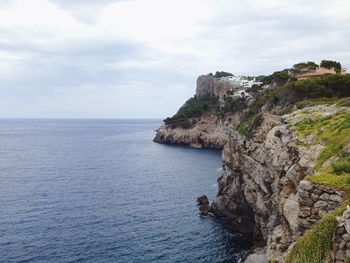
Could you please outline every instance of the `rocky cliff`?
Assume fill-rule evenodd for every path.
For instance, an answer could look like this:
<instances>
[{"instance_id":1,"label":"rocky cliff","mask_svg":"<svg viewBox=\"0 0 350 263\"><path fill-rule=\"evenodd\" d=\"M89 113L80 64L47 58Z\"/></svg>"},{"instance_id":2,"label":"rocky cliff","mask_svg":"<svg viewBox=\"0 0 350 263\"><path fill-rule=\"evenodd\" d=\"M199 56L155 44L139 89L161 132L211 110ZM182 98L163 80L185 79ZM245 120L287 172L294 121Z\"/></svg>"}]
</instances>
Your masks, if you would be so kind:
<instances>
[{"instance_id":1,"label":"rocky cliff","mask_svg":"<svg viewBox=\"0 0 350 263\"><path fill-rule=\"evenodd\" d=\"M311 137L301 138L296 134L295 125L306 118L314 119L317 112L317 118L334 115L338 111L345 110L329 106L316 106L288 114L280 117L266 114L263 122L252 139L248 139L235 132L231 133L229 141L224 148L223 157L225 170L222 176L218 179L219 191L217 196L211 205L212 210L218 216L228 219L241 232L252 235L257 241L261 241L266 245L267 259L284 262L286 256L299 237L329 212L340 206L344 200L344 192L327 187L314 184L303 178L314 174L314 168L317 158L325 143L321 141L314 143Z\"/></svg>"},{"instance_id":2,"label":"rocky cliff","mask_svg":"<svg viewBox=\"0 0 350 263\"><path fill-rule=\"evenodd\" d=\"M197 81L196 96L193 100L201 103L188 105L172 117L171 121L157 130L155 142L189 145L193 147L209 147L223 150L223 173L218 179L218 195L205 210L227 220L239 231L252 237L259 246L246 260L246 262L284 262L289 263L350 262L350 211L344 212L350 201L350 76L327 76L313 80L296 81L286 70L267 77L271 82L252 93L252 100L247 102L244 97L239 99L233 98L232 93L236 87L223 79L217 79L210 75L200 76ZM206 101L212 105L211 111L193 117L189 112L197 114L198 108L207 106ZM334 99L324 99L325 94L333 94ZM218 98L217 102L213 103L211 98ZM184 123L186 128L178 127Z\"/></svg>"},{"instance_id":3,"label":"rocky cliff","mask_svg":"<svg viewBox=\"0 0 350 263\"><path fill-rule=\"evenodd\" d=\"M204 148L222 149L228 140L229 135L228 131L235 128L239 122L239 120L241 113L230 113L223 117L218 116L212 112L208 112L198 117L190 118L191 126L184 128L180 126L176 126L164 124L157 131L154 141L159 143L187 145L192 147L199 148L206 147ZM211 75L203 75L198 77L196 88L196 97L212 96L219 99L222 102L225 96L229 93L234 91L238 88L230 82L220 78L216 78Z\"/></svg>"},{"instance_id":4,"label":"rocky cliff","mask_svg":"<svg viewBox=\"0 0 350 263\"><path fill-rule=\"evenodd\" d=\"M207 95L211 95L216 96L220 98L222 98L232 91L236 91L239 87L233 84L232 82L225 80L225 78L216 78L212 75L202 75L198 77L196 85L196 96L200 96L199 97Z\"/></svg>"},{"instance_id":5,"label":"rocky cliff","mask_svg":"<svg viewBox=\"0 0 350 263\"><path fill-rule=\"evenodd\" d=\"M232 114L228 116L224 119L219 118L212 114L209 113L204 115L199 118L194 118L196 124L189 128L185 129L181 127L174 128L169 125L162 125L157 131L154 141L159 143L172 144L187 145L196 148L203 148L201 147L216 149L223 149L229 138L229 130L234 129L235 125L239 122L239 114Z\"/></svg>"}]
</instances>

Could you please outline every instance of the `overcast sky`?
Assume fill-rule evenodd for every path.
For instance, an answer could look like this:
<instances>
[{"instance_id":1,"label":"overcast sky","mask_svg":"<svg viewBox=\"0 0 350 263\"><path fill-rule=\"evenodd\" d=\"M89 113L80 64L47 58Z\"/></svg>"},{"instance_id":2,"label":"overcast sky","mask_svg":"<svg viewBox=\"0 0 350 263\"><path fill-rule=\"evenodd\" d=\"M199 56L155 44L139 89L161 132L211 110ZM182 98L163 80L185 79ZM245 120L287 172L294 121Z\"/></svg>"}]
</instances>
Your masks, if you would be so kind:
<instances>
[{"instance_id":1,"label":"overcast sky","mask_svg":"<svg viewBox=\"0 0 350 263\"><path fill-rule=\"evenodd\" d=\"M308 60L318 62L323 59L332 59L340 61L344 67L350 68L350 0L286 0L239 0L69 0L0 0L0 117L85 118L162 118L174 114L187 98L194 94L196 77L201 74L223 70L246 75L268 74L274 71L290 67L297 62Z\"/></svg>"}]
</instances>

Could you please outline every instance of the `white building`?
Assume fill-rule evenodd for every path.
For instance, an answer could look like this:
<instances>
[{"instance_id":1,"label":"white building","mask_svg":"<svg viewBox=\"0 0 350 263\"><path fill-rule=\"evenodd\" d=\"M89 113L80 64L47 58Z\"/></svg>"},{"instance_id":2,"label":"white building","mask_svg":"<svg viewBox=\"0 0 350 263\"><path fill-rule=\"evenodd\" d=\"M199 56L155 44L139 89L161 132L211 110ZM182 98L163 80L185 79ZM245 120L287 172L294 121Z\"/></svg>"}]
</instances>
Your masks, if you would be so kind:
<instances>
[{"instance_id":1,"label":"white building","mask_svg":"<svg viewBox=\"0 0 350 263\"><path fill-rule=\"evenodd\" d=\"M230 76L226 77L222 77L221 80L230 82L237 86L241 87L245 89L250 88L254 85L259 85L259 86L263 84L262 82L257 82L255 79L255 78L252 80L248 80L247 78L240 76Z\"/></svg>"},{"instance_id":2,"label":"white building","mask_svg":"<svg viewBox=\"0 0 350 263\"><path fill-rule=\"evenodd\" d=\"M240 90L239 90L235 92L234 92L233 96L236 97L250 97L252 96L243 89L242 89Z\"/></svg>"}]
</instances>

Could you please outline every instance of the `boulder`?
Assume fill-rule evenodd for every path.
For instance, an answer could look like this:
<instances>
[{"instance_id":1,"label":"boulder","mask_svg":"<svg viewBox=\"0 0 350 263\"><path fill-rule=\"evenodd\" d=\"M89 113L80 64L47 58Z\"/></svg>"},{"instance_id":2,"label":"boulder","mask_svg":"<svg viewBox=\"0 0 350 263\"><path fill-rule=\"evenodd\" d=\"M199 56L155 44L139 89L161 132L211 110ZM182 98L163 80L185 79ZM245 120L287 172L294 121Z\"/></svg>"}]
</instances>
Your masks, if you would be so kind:
<instances>
[{"instance_id":1,"label":"boulder","mask_svg":"<svg viewBox=\"0 0 350 263\"><path fill-rule=\"evenodd\" d=\"M296 233L298 229L299 222L298 221L298 216L300 209L297 195L293 194L291 194L285 203L283 207L283 214L285 218L288 222L291 229L293 233Z\"/></svg>"},{"instance_id":2,"label":"boulder","mask_svg":"<svg viewBox=\"0 0 350 263\"><path fill-rule=\"evenodd\" d=\"M209 205L209 200L207 196L205 195L202 196L197 198L197 201L199 205Z\"/></svg>"},{"instance_id":3,"label":"boulder","mask_svg":"<svg viewBox=\"0 0 350 263\"><path fill-rule=\"evenodd\" d=\"M244 262L245 263L266 263L268 261L265 249L255 249L255 251L248 256Z\"/></svg>"},{"instance_id":4,"label":"boulder","mask_svg":"<svg viewBox=\"0 0 350 263\"><path fill-rule=\"evenodd\" d=\"M199 209L201 213L201 214L206 215L208 215L210 211L210 206L208 205L201 205L199 208Z\"/></svg>"}]
</instances>

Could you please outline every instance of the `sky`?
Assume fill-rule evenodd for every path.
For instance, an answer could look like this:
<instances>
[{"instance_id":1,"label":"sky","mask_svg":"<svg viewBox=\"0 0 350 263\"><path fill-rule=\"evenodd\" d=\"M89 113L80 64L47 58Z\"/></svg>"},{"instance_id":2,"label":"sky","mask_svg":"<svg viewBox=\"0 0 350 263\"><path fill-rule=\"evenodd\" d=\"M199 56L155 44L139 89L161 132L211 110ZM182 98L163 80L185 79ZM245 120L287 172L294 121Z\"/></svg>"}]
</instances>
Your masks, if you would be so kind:
<instances>
[{"instance_id":1,"label":"sky","mask_svg":"<svg viewBox=\"0 0 350 263\"><path fill-rule=\"evenodd\" d=\"M275 71L290 67L295 63L308 60L319 62L323 59L339 60L344 67L350 68L350 1L346 0L263 0L172 0L0 0L0 118L163 118L173 115L186 100L194 94L196 80L199 75L222 70L231 72L237 75L251 75L270 74Z\"/></svg>"}]
</instances>

